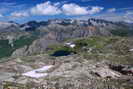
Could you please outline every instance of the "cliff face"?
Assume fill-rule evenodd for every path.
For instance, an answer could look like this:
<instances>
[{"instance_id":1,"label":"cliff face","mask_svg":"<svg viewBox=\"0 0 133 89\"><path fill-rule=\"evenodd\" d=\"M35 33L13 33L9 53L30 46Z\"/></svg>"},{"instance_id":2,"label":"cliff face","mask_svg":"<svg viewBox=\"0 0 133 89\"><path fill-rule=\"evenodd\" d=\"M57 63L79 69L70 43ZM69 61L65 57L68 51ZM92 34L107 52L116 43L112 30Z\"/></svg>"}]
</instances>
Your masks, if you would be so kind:
<instances>
[{"instance_id":1,"label":"cliff face","mask_svg":"<svg viewBox=\"0 0 133 89\"><path fill-rule=\"evenodd\" d=\"M39 34L40 32L39 39L36 40L27 48L24 47L24 48L17 49L16 51L13 52L13 57L15 53L15 56L19 55L23 55L23 52L17 50L22 50L22 49L25 50L27 55L36 54L36 53L40 53L44 52L46 48L50 45L62 42L67 39L82 38L90 36L95 36L100 35L105 36L109 36L112 34L104 29L100 29L97 27L88 26L88 27L77 26L75 25L64 26L56 24L52 24L50 25L46 26L48 27L42 27L38 28Z\"/></svg>"}]
</instances>

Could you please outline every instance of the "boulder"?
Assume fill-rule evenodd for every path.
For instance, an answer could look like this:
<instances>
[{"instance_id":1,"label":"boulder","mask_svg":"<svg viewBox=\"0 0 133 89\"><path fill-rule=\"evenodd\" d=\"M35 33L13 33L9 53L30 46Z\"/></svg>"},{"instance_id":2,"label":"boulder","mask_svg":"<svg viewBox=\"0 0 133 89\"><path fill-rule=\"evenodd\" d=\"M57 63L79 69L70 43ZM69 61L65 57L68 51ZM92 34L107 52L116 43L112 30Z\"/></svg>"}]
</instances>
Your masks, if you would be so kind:
<instances>
[{"instance_id":1,"label":"boulder","mask_svg":"<svg viewBox=\"0 0 133 89\"><path fill-rule=\"evenodd\" d=\"M93 71L94 73L99 76L103 78L118 78L122 75L120 73L110 69L111 68L105 67L98 67L94 70Z\"/></svg>"}]
</instances>

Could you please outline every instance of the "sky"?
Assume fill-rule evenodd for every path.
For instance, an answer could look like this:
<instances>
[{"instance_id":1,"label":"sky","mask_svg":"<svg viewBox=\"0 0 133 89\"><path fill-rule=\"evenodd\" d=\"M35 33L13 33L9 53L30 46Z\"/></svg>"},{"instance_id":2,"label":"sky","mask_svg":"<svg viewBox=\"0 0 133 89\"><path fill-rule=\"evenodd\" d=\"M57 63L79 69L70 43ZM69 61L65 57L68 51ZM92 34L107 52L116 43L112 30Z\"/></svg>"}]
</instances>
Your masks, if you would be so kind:
<instances>
[{"instance_id":1,"label":"sky","mask_svg":"<svg viewBox=\"0 0 133 89\"><path fill-rule=\"evenodd\" d=\"M28 21L35 20L39 21L51 19L64 19L68 18L73 19L85 19L85 20L92 17L97 18L99 18L114 21L120 21L133 22L133 0L0 0L0 21L14 21L19 23L23 23Z\"/></svg>"}]
</instances>

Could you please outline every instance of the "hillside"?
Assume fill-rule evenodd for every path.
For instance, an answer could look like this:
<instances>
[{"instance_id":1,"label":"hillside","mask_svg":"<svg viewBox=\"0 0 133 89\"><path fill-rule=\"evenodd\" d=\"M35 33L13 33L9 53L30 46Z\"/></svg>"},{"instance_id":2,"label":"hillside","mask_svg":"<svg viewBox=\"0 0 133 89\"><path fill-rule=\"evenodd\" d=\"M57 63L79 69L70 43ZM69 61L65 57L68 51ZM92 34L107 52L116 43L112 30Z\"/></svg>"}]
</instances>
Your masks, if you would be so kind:
<instances>
[{"instance_id":1,"label":"hillside","mask_svg":"<svg viewBox=\"0 0 133 89\"><path fill-rule=\"evenodd\" d=\"M113 22L97 19L90 19L86 21L84 20L79 21L77 20L52 20L39 22L33 21L23 24L16 24L8 22L8 26L6 22L6 24L2 25L0 37L0 89L2 87L6 88L13 87L20 89L20 88L29 89L35 89L33 88L42 89L46 88L49 89L108 89L132 89L133 87L132 83L133 83L133 51L133 35L132 33L133 29L132 24L125 23L121 22Z\"/></svg>"},{"instance_id":2,"label":"hillside","mask_svg":"<svg viewBox=\"0 0 133 89\"><path fill-rule=\"evenodd\" d=\"M44 21L39 22L35 21L31 21L23 24L19 24L12 22L1 22L0 25L0 42L1 42L0 46L2 51L1 50L2 53L0 57L1 58L9 56L25 56L34 54L43 53L46 51L48 46L51 45L55 44L62 43L66 40L71 39L87 37L96 36L117 36L124 37L122 36L131 37L133 34L133 28L132 24L130 24L122 22L115 22L107 21L99 19L95 19L91 18L92 19L84 20L79 20L63 19L59 19ZM13 46L15 47L10 47Z\"/></svg>"},{"instance_id":3,"label":"hillside","mask_svg":"<svg viewBox=\"0 0 133 89\"><path fill-rule=\"evenodd\" d=\"M70 88L77 89L85 89L89 87L96 89L131 89L133 88L132 84L133 78L133 72L128 70L133 67L132 65L133 61L132 62L133 57L133 53L132 49L133 49L132 43L133 45L132 37L118 37L114 36L108 37L97 36L93 36L93 37L70 39L61 44L50 45L45 53L41 54L38 54L30 56L13 57L7 58L0 63L1 74L0 79L3 80L13 83L9 86L13 86L14 82L15 78L18 84L25 84L28 88L32 88L35 84L39 86L44 85L42 84L46 85L44 87L49 89L52 88L59 89L63 88L64 89L67 87L67 89L72 89ZM36 79L33 74L33 76L29 78L29 77L23 76L23 73L27 73L27 76L29 76L28 73L31 75L29 71L36 70L34 69L38 69L37 73L44 73L48 74L48 76L44 76L40 78L37 78L37 82ZM46 71L41 69L39 72L38 68L42 68L48 66L52 66L50 65L54 66L52 68ZM69 42L71 42L76 45L74 48L72 48L65 44ZM64 54L64 52L69 52L69 54ZM61 50L60 54L56 54ZM13 77L16 76L18 77ZM30 86L28 85L31 84ZM8 86L10 85L5 85Z\"/></svg>"}]
</instances>

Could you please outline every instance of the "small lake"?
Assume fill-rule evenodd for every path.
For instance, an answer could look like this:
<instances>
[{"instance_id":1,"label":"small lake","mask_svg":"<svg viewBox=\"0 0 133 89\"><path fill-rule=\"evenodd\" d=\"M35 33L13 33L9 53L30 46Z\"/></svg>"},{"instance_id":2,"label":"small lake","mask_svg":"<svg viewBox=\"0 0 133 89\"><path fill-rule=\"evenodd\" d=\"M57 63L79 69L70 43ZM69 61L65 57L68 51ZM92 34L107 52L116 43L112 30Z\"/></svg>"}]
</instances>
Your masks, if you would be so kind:
<instances>
[{"instance_id":1,"label":"small lake","mask_svg":"<svg viewBox=\"0 0 133 89\"><path fill-rule=\"evenodd\" d=\"M60 50L55 52L50 56L60 57L58 56L67 56L71 54L73 52L69 51Z\"/></svg>"}]
</instances>

